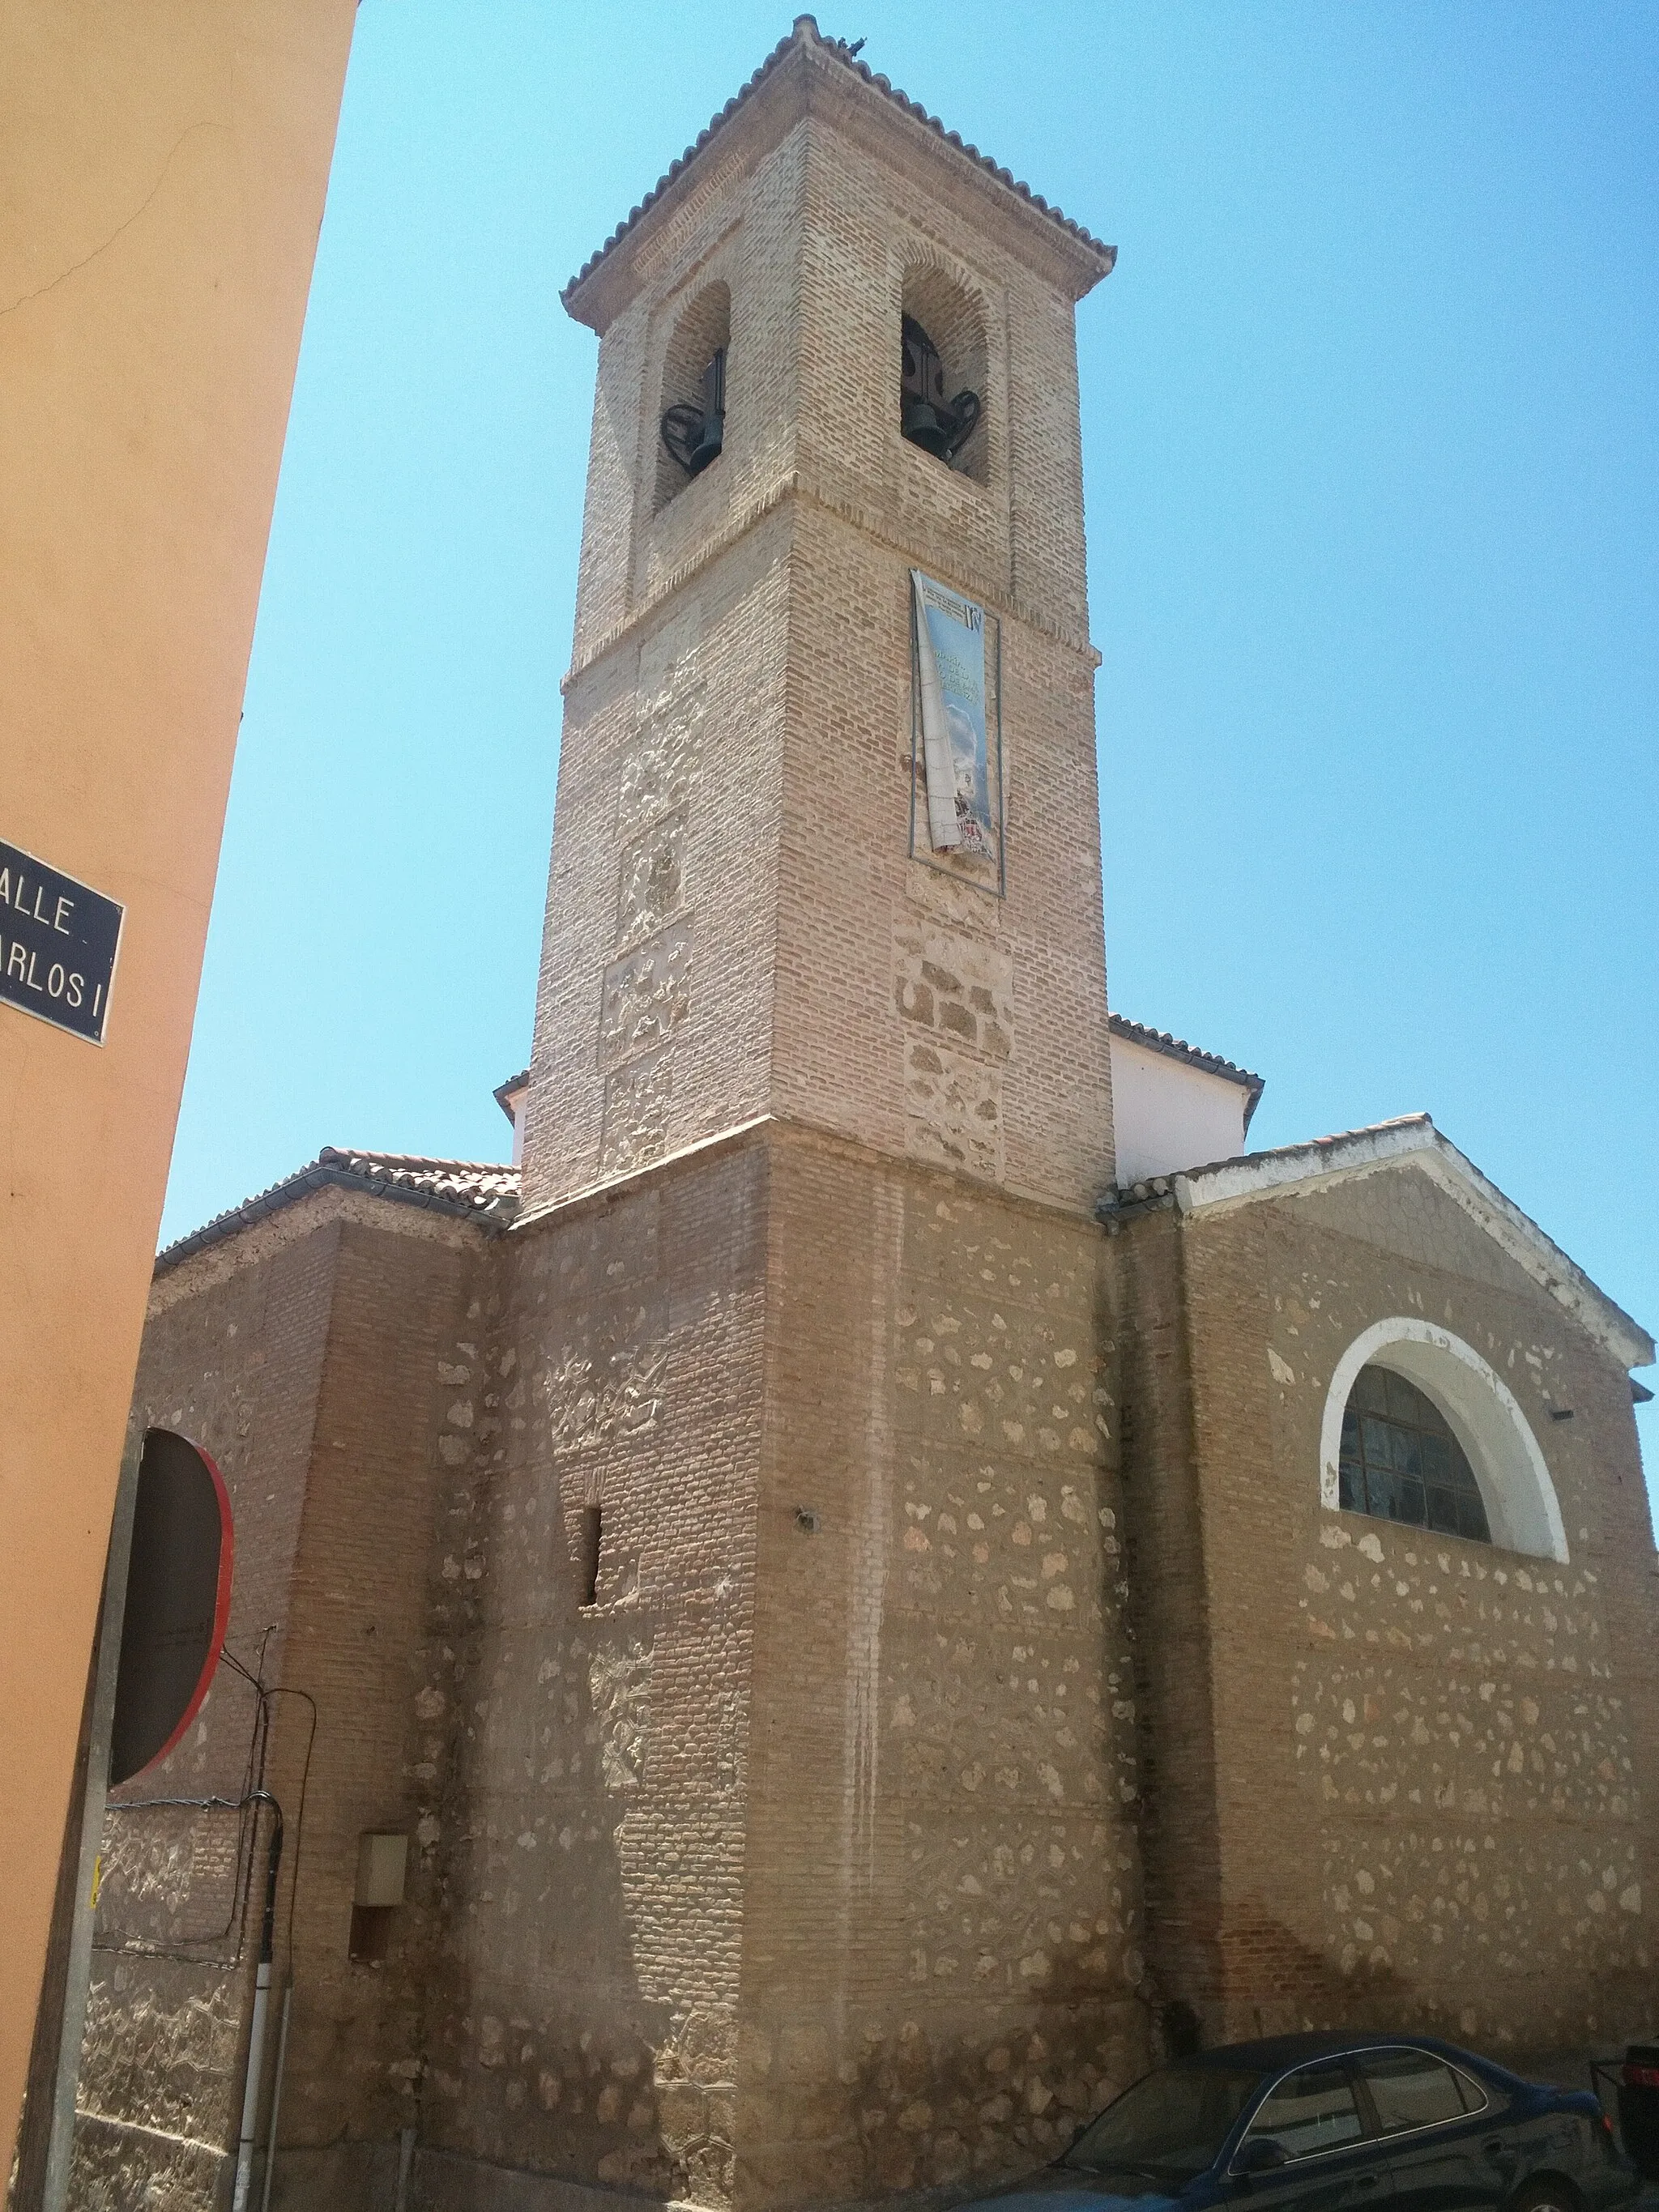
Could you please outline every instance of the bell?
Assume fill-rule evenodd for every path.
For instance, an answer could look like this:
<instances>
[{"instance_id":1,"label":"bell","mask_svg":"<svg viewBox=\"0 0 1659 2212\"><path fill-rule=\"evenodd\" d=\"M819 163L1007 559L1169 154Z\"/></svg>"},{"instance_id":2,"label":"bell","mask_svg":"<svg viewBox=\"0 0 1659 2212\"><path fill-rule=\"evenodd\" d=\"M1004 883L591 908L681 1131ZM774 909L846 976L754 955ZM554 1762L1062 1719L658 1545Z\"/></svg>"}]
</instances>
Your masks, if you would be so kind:
<instances>
[{"instance_id":1,"label":"bell","mask_svg":"<svg viewBox=\"0 0 1659 2212\"><path fill-rule=\"evenodd\" d=\"M902 406L902 434L942 460L949 459L952 421L928 401L906 398Z\"/></svg>"},{"instance_id":2,"label":"bell","mask_svg":"<svg viewBox=\"0 0 1659 2212\"><path fill-rule=\"evenodd\" d=\"M718 349L703 373L702 404L680 404L665 410L660 421L660 434L666 450L694 477L721 453L723 442L725 348Z\"/></svg>"},{"instance_id":3,"label":"bell","mask_svg":"<svg viewBox=\"0 0 1659 2212\"><path fill-rule=\"evenodd\" d=\"M901 394L901 429L907 439L949 465L973 431L981 412L978 395L965 391L947 401L942 361L928 334L914 319L905 315L902 323L902 358Z\"/></svg>"}]
</instances>

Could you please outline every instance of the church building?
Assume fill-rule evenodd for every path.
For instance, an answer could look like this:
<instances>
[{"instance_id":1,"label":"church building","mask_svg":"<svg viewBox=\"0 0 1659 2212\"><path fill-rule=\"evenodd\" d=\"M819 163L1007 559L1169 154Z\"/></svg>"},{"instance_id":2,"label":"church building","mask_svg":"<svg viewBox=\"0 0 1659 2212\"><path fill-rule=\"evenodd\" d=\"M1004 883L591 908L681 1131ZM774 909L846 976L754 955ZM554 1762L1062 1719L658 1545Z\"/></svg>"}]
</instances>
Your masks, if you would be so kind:
<instances>
[{"instance_id":1,"label":"church building","mask_svg":"<svg viewBox=\"0 0 1659 2212\"><path fill-rule=\"evenodd\" d=\"M228 1663L179 1747L110 1804L73 2192L82 2207L227 2205L244 2100L271 1804L283 1815L270 2031L258 2048L256 2182L275 2207L483 2212L945 2203L1055 2154L1085 2118L1165 2053L1308 2024L1431 2030L1510 2061L1608 2046L1653 2021L1659 1877L1659 1577L1632 1407L1653 1341L1423 1115L1252 1152L1259 1077L1108 1010L1074 317L1114 252L802 19L562 294L600 343L532 1056L502 1091L509 1166L334 1151L160 1255L134 1415L211 1454L234 1503L237 1556Z\"/></svg>"}]
</instances>

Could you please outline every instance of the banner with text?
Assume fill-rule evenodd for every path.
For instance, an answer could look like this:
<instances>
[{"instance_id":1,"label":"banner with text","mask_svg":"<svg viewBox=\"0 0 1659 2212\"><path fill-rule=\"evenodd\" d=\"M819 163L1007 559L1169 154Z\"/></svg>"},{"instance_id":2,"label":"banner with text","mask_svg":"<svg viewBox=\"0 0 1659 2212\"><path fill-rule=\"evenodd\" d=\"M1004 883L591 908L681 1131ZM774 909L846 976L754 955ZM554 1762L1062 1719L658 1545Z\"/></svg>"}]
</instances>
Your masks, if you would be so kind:
<instances>
[{"instance_id":1,"label":"banner with text","mask_svg":"<svg viewBox=\"0 0 1659 2212\"><path fill-rule=\"evenodd\" d=\"M996 858L987 729L984 610L913 568L912 577L929 842L933 850L991 859Z\"/></svg>"}]
</instances>

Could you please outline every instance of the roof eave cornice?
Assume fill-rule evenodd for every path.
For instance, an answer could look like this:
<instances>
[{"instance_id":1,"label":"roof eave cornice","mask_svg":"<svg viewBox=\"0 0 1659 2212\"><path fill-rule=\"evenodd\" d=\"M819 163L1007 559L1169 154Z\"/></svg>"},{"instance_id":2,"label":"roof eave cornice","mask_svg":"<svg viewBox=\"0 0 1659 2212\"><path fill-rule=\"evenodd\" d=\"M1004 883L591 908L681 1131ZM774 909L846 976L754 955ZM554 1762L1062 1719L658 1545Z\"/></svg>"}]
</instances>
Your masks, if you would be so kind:
<instances>
[{"instance_id":1,"label":"roof eave cornice","mask_svg":"<svg viewBox=\"0 0 1659 2212\"><path fill-rule=\"evenodd\" d=\"M1057 280L1079 299L1113 268L1116 253L928 115L925 110L817 33L811 17L801 17L792 32L563 289L561 301L573 318L602 334L636 289L655 241L718 173L722 182L755 164L810 112L845 125L851 118L861 137L895 143L972 191L982 206L1011 229L1022 248L1040 257Z\"/></svg>"},{"instance_id":2,"label":"roof eave cornice","mask_svg":"<svg viewBox=\"0 0 1659 2212\"><path fill-rule=\"evenodd\" d=\"M470 1223L485 1234L499 1234L514 1218L514 1206L499 1198L484 1202L403 1182L352 1166L353 1156L325 1146L315 1161L161 1249L153 1264L153 1279L157 1279L206 1250L237 1236L319 1191L331 1188L365 1195Z\"/></svg>"},{"instance_id":3,"label":"roof eave cornice","mask_svg":"<svg viewBox=\"0 0 1659 2212\"><path fill-rule=\"evenodd\" d=\"M1407 1165L1425 1174L1626 1370L1653 1364L1656 1350L1650 1334L1595 1284L1548 1236L1422 1115L1328 1139L1201 1168L1169 1178L1182 1216L1217 1215L1270 1198L1297 1195L1361 1178L1395 1165Z\"/></svg>"}]
</instances>

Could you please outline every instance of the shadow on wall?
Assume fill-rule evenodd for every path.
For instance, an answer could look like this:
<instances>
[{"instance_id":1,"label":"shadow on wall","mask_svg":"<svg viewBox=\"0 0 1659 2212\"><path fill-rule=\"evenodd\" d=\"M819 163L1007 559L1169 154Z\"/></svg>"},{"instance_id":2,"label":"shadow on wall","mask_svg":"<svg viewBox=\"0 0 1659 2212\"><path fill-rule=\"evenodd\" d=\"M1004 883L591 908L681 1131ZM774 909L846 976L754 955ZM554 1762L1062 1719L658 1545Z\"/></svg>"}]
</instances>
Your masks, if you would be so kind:
<instances>
[{"instance_id":1,"label":"shadow on wall","mask_svg":"<svg viewBox=\"0 0 1659 2212\"><path fill-rule=\"evenodd\" d=\"M1444 2032L1427 2017L1420 1993L1389 1964L1362 1960L1346 1974L1322 1950L1310 1945L1280 1921L1265 1917L1231 1920L1222 1929L1218 1944L1222 1997L1199 2002L1195 2011L1204 2046L1312 2027Z\"/></svg>"}]
</instances>

